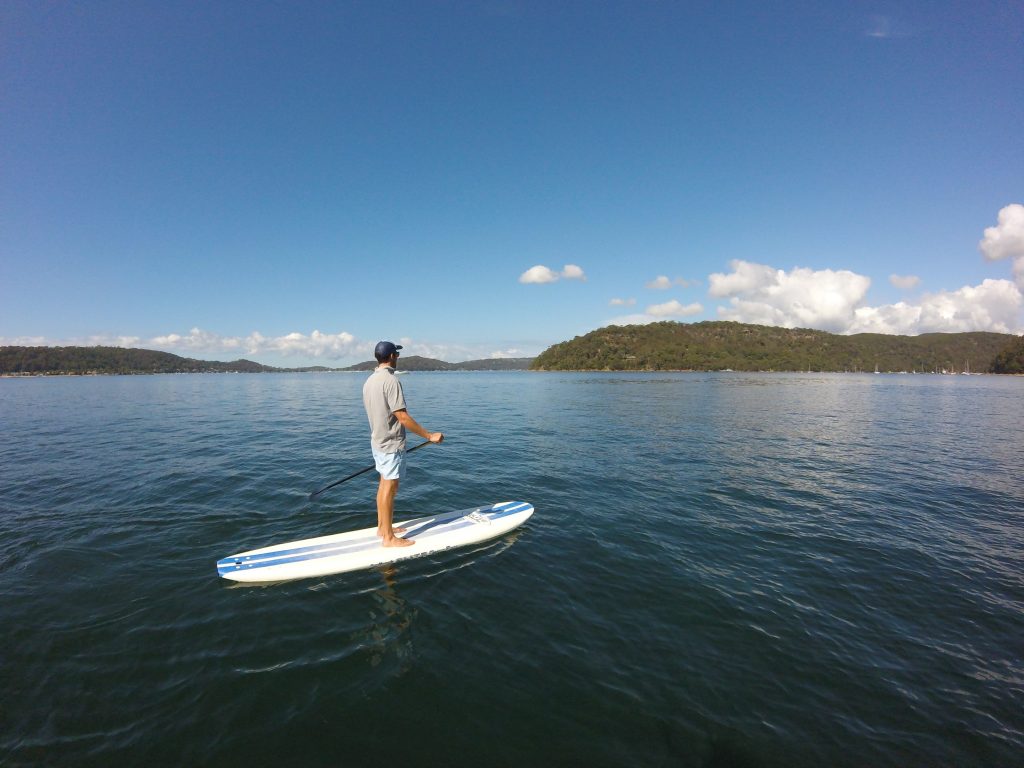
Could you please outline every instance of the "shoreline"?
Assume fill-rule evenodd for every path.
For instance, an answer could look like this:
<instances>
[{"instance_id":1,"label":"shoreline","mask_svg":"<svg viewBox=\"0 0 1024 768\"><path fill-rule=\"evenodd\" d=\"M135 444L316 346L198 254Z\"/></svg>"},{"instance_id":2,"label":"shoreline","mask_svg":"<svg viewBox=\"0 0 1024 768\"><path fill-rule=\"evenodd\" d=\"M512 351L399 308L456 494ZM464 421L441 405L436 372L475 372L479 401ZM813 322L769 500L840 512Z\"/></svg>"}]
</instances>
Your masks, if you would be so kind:
<instances>
[{"instance_id":1,"label":"shoreline","mask_svg":"<svg viewBox=\"0 0 1024 768\"><path fill-rule=\"evenodd\" d=\"M953 376L1003 376L1007 377L1024 376L1024 373L958 372L900 372L847 371L765 370L707 369L492 369L456 370L436 369L428 370L402 371L402 373L439 373L454 374L477 373L518 373L543 374L576 373L646 374L683 373L716 374L748 374L859 375L948 377ZM0 372L0 379L69 378L84 378L125 376L258 375L303 374L360 374L366 372L341 369L325 370L284 370L270 371L187 371L67 372L52 371L42 372Z\"/></svg>"}]
</instances>

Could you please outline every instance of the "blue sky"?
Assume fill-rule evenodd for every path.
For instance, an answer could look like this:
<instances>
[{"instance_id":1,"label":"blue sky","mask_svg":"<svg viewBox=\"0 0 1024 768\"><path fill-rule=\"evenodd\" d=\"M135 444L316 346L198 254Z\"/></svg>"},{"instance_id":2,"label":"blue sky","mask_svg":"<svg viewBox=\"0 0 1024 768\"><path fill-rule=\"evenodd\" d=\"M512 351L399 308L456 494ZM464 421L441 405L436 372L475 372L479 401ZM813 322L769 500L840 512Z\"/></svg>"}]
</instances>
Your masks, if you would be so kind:
<instances>
[{"instance_id":1,"label":"blue sky","mask_svg":"<svg viewBox=\"0 0 1024 768\"><path fill-rule=\"evenodd\" d=\"M1007 2L505 2L49 2L6 0L0 17L0 344L122 344L212 359L245 357L272 364L344 364L364 360L380 337L404 342L407 352L450 360L527 355L612 322L736 320L846 332L1024 331L1024 6Z\"/></svg>"}]
</instances>

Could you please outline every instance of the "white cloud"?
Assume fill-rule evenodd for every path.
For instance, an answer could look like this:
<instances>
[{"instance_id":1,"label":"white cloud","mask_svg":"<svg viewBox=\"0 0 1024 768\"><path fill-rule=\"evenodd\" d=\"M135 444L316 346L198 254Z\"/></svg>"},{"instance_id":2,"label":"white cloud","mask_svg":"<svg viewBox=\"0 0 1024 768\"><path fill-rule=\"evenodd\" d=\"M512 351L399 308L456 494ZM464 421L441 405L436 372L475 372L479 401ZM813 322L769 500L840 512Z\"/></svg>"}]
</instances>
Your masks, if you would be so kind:
<instances>
[{"instance_id":1,"label":"white cloud","mask_svg":"<svg viewBox=\"0 0 1024 768\"><path fill-rule=\"evenodd\" d=\"M449 362L454 362L466 359L485 357L489 355L481 352L470 354L466 353L467 348L459 345L431 342L414 341L409 338L402 338L396 342L404 346L403 355L407 357L417 356Z\"/></svg>"},{"instance_id":2,"label":"white cloud","mask_svg":"<svg viewBox=\"0 0 1024 768\"><path fill-rule=\"evenodd\" d=\"M0 346L49 346L53 344L46 337L36 336L4 337L0 335Z\"/></svg>"},{"instance_id":3,"label":"white cloud","mask_svg":"<svg viewBox=\"0 0 1024 768\"><path fill-rule=\"evenodd\" d=\"M686 317L700 314L703 310L703 306L698 303L694 303L684 306L678 301L674 299L664 303L648 306L646 310L647 314L657 318L676 317Z\"/></svg>"},{"instance_id":4,"label":"white cloud","mask_svg":"<svg viewBox=\"0 0 1024 768\"><path fill-rule=\"evenodd\" d=\"M922 307L900 302L895 304L876 307L862 307L855 310L853 320L845 332L850 333L866 333L914 335L909 329L914 328L920 320Z\"/></svg>"},{"instance_id":5,"label":"white cloud","mask_svg":"<svg viewBox=\"0 0 1024 768\"><path fill-rule=\"evenodd\" d=\"M174 333L155 337L141 343L145 347L186 354L241 354L253 356L270 354L288 357L339 359L359 354L367 354L372 345L365 343L360 344L352 334L345 332L330 334L315 330L309 335L295 332L275 337L267 337L258 332L254 332L245 337L233 336L224 336L194 327L186 336Z\"/></svg>"},{"instance_id":6,"label":"white cloud","mask_svg":"<svg viewBox=\"0 0 1024 768\"><path fill-rule=\"evenodd\" d=\"M345 332L330 334L315 330L309 335L295 332L275 337L267 337L256 331L246 336L226 336L193 327L187 334L170 333L147 338L125 335L93 335L85 337L56 340L39 337L25 337L14 339L0 339L0 344L25 346L110 346L128 348L156 349L186 356L218 356L222 359L226 356L237 357L242 355L253 356L269 355L289 357L340 359L357 355L372 356L373 343L359 343L352 334Z\"/></svg>"},{"instance_id":7,"label":"white cloud","mask_svg":"<svg viewBox=\"0 0 1024 768\"><path fill-rule=\"evenodd\" d=\"M519 282L525 284L543 284L558 281L559 275L547 267L542 265L536 265L522 273L519 278Z\"/></svg>"},{"instance_id":8,"label":"white cloud","mask_svg":"<svg viewBox=\"0 0 1024 768\"><path fill-rule=\"evenodd\" d=\"M1020 333L1019 318L1024 302L1024 296L1013 282L1006 280L986 280L977 286L965 286L956 291L946 291L925 295L916 306L902 302L878 307L860 307L855 312L855 318L846 332L851 333L865 332L910 335L938 332L950 333L982 330L1003 333Z\"/></svg>"},{"instance_id":9,"label":"white cloud","mask_svg":"<svg viewBox=\"0 0 1024 768\"><path fill-rule=\"evenodd\" d=\"M865 34L869 37L884 39L892 36L892 23L890 17L879 15L875 15L871 17L868 29Z\"/></svg>"},{"instance_id":10,"label":"white cloud","mask_svg":"<svg viewBox=\"0 0 1024 768\"><path fill-rule=\"evenodd\" d=\"M637 303L635 298L621 299L623 298L614 298L609 302L610 306L633 306Z\"/></svg>"},{"instance_id":11,"label":"white cloud","mask_svg":"<svg viewBox=\"0 0 1024 768\"><path fill-rule=\"evenodd\" d=\"M1005 258L1015 258L1024 255L1024 205L1018 204L1010 204L1000 210L997 216L997 226L984 229L984 237L979 243L979 249L988 260L993 261Z\"/></svg>"},{"instance_id":12,"label":"white cloud","mask_svg":"<svg viewBox=\"0 0 1024 768\"><path fill-rule=\"evenodd\" d=\"M91 336L56 342L43 336L0 337L0 346L98 346L132 348L140 346L143 340L136 336L91 335Z\"/></svg>"},{"instance_id":13,"label":"white cloud","mask_svg":"<svg viewBox=\"0 0 1024 768\"><path fill-rule=\"evenodd\" d=\"M508 345L502 348L496 348L491 344L468 344L424 341L407 338L402 338L395 341L405 346L403 353L406 357L414 355L454 363L470 360L517 358L535 356L548 346L550 342L540 343L522 339L502 340ZM373 355L368 353L365 359L369 359Z\"/></svg>"},{"instance_id":14,"label":"white cloud","mask_svg":"<svg viewBox=\"0 0 1024 768\"><path fill-rule=\"evenodd\" d=\"M84 345L87 346L111 346L128 348L137 347L141 340L140 337L134 336L113 336L115 337L94 335L90 337Z\"/></svg>"},{"instance_id":15,"label":"white cloud","mask_svg":"<svg viewBox=\"0 0 1024 768\"><path fill-rule=\"evenodd\" d=\"M562 278L586 281L586 277L581 267L573 264L568 264L563 267L562 272L558 273L546 266L542 265L533 266L520 275L519 282L525 284L543 284L555 282Z\"/></svg>"},{"instance_id":16,"label":"white cloud","mask_svg":"<svg viewBox=\"0 0 1024 768\"><path fill-rule=\"evenodd\" d=\"M865 36L872 38L879 39L901 38L911 36L912 30L900 20L889 16L881 15L874 15L870 17Z\"/></svg>"},{"instance_id":17,"label":"white cloud","mask_svg":"<svg viewBox=\"0 0 1024 768\"><path fill-rule=\"evenodd\" d=\"M1024 204L1010 204L1000 210L997 219L997 226L985 228L983 238L978 245L980 251L987 260L994 261L1008 258L1013 260L1013 274L1018 287L1024 289Z\"/></svg>"},{"instance_id":18,"label":"white cloud","mask_svg":"<svg viewBox=\"0 0 1024 768\"><path fill-rule=\"evenodd\" d=\"M893 274L889 278L889 282L895 287L906 290L912 289L918 285L920 281L919 276L910 275L904 276Z\"/></svg>"},{"instance_id":19,"label":"white cloud","mask_svg":"<svg viewBox=\"0 0 1024 768\"><path fill-rule=\"evenodd\" d=\"M292 333L285 336L270 340L269 346L264 339L264 346L256 351L262 351L266 350L287 355L301 355L337 359L351 355L360 348L353 334L342 332L334 334L325 333L315 330L308 336L298 333ZM256 349L254 344L251 348Z\"/></svg>"},{"instance_id":20,"label":"white cloud","mask_svg":"<svg viewBox=\"0 0 1024 768\"><path fill-rule=\"evenodd\" d=\"M155 337L149 340L149 344L161 349L169 348L180 351L214 351L237 350L242 343L239 337L225 337L204 331L195 326L187 335L173 333Z\"/></svg>"},{"instance_id":21,"label":"white cloud","mask_svg":"<svg viewBox=\"0 0 1024 768\"><path fill-rule=\"evenodd\" d=\"M282 367L298 367L315 363L341 365L370 360L377 339L362 342L347 332L331 334L314 331L308 335L295 332L271 338L255 331L246 336L225 336L193 327L187 334L170 333L147 338L132 336L93 336L58 340L44 337L0 337L0 346L110 346L155 349L185 356L226 361L244 357ZM468 360L535 356L549 345L550 341L522 340L506 340L504 348L495 349L494 345L425 342L403 337L394 340L404 346L403 353L456 363Z\"/></svg>"},{"instance_id":22,"label":"white cloud","mask_svg":"<svg viewBox=\"0 0 1024 768\"><path fill-rule=\"evenodd\" d=\"M981 285L924 295L916 304L903 302L880 306L867 306L865 301L870 278L847 271L794 269L789 272L747 262L733 261L731 274L715 274L710 277L712 295L729 299L729 305L718 309L720 318L742 322L787 327L807 327L848 334L866 332L908 335L934 332L990 331L1008 333L1020 333L1020 315L1024 302L1024 293L1010 280L985 280Z\"/></svg>"},{"instance_id":23,"label":"white cloud","mask_svg":"<svg viewBox=\"0 0 1024 768\"><path fill-rule=\"evenodd\" d=\"M644 325L656 322L660 322L664 319L650 315L638 313L634 314L616 317L608 320L602 325L615 325L619 326L634 325Z\"/></svg>"},{"instance_id":24,"label":"white cloud","mask_svg":"<svg viewBox=\"0 0 1024 768\"><path fill-rule=\"evenodd\" d=\"M701 313L705 310L702 305L698 303L684 305L675 299L664 303L648 306L644 313L638 313L615 317L605 322L604 325L643 325L667 320L676 317L690 317Z\"/></svg>"},{"instance_id":25,"label":"white cloud","mask_svg":"<svg viewBox=\"0 0 1024 768\"><path fill-rule=\"evenodd\" d=\"M572 264L568 264L564 266L561 276L566 279L577 279L583 281L587 280L586 279L584 272L579 266Z\"/></svg>"},{"instance_id":26,"label":"white cloud","mask_svg":"<svg viewBox=\"0 0 1024 768\"><path fill-rule=\"evenodd\" d=\"M671 282L667 276L662 275L657 277L652 281L648 282L645 287L649 289L660 290L668 290L671 286Z\"/></svg>"},{"instance_id":27,"label":"white cloud","mask_svg":"<svg viewBox=\"0 0 1024 768\"><path fill-rule=\"evenodd\" d=\"M752 292L776 279L777 273L782 272L765 265L760 265L740 260L734 260L729 264L734 271L728 275L716 273L709 276L709 294L714 297L726 297L731 295Z\"/></svg>"},{"instance_id":28,"label":"white cloud","mask_svg":"<svg viewBox=\"0 0 1024 768\"><path fill-rule=\"evenodd\" d=\"M678 277L673 280L664 275L659 275L653 280L645 284L646 288L654 290L667 290L675 286L684 287L689 287L690 283L686 280Z\"/></svg>"},{"instance_id":29,"label":"white cloud","mask_svg":"<svg viewBox=\"0 0 1024 768\"><path fill-rule=\"evenodd\" d=\"M719 307L719 314L723 319L785 327L810 327L842 333L852 321L855 308L861 304L870 285L870 278L845 270L836 271L795 268L789 272L740 260L733 260L731 274L711 274L709 295L730 299L730 307Z\"/></svg>"}]
</instances>

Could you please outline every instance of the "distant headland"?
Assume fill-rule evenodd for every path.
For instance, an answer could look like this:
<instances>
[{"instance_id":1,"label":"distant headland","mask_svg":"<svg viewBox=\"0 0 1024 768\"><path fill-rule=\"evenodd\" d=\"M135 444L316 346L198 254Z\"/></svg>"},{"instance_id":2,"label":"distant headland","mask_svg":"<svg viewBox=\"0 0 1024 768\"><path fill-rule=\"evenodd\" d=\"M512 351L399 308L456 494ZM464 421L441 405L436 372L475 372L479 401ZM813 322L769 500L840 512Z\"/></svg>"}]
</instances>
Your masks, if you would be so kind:
<instances>
[{"instance_id":1,"label":"distant headland","mask_svg":"<svg viewBox=\"0 0 1024 768\"><path fill-rule=\"evenodd\" d=\"M811 329L793 329L721 321L693 323L663 322L645 325L609 326L552 346L536 357L482 359L456 363L417 356L401 357L400 370L409 371L721 371L776 371L1024 374L1024 337L990 332L934 333L911 336L875 334L839 335ZM56 347L0 346L0 376L190 373L272 373L369 371L377 365L371 360L343 368L317 366L293 368L272 367L244 359L227 362L200 360L152 350L111 347Z\"/></svg>"},{"instance_id":2,"label":"distant headland","mask_svg":"<svg viewBox=\"0 0 1024 768\"><path fill-rule=\"evenodd\" d=\"M724 321L712 321L695 323L663 322L645 325L609 326L550 347L534 360L533 370L636 371L676 370L795 371L846 372L969 373L1024 373L1024 337L990 332L936 333L908 336L873 334L839 335L811 329L791 329Z\"/></svg>"},{"instance_id":3,"label":"distant headland","mask_svg":"<svg viewBox=\"0 0 1024 768\"><path fill-rule=\"evenodd\" d=\"M123 375L197 373L285 373L308 372L346 372L370 370L377 365L374 360L343 368L316 366L292 368L273 367L243 359L227 362L200 360L152 350L101 346L86 347L0 346L0 376L62 375ZM533 358L485 359L453 363L416 356L401 358L401 369L411 371L479 371L524 370L529 368Z\"/></svg>"}]
</instances>

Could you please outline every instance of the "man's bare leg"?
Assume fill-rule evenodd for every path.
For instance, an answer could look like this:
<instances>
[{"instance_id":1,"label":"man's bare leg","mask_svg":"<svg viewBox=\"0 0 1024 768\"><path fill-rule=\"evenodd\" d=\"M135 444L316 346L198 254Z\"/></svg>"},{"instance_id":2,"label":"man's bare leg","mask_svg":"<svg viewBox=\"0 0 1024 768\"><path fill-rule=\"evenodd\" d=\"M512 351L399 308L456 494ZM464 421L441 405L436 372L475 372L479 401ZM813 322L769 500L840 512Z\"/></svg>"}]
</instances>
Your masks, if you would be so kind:
<instances>
[{"instance_id":1,"label":"man's bare leg","mask_svg":"<svg viewBox=\"0 0 1024 768\"><path fill-rule=\"evenodd\" d=\"M399 538L394 534L406 532L404 528L393 528L393 519L394 502L398 489L400 481L381 478L377 494L377 502L378 522L377 535L382 538L382 542L385 547L393 547L408 546L415 544L413 540Z\"/></svg>"}]
</instances>

